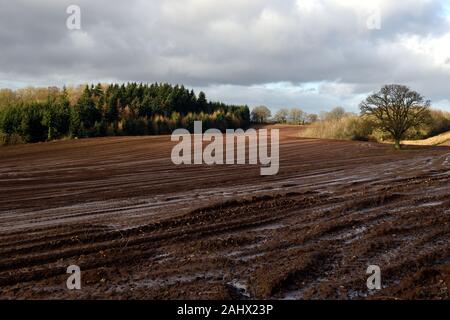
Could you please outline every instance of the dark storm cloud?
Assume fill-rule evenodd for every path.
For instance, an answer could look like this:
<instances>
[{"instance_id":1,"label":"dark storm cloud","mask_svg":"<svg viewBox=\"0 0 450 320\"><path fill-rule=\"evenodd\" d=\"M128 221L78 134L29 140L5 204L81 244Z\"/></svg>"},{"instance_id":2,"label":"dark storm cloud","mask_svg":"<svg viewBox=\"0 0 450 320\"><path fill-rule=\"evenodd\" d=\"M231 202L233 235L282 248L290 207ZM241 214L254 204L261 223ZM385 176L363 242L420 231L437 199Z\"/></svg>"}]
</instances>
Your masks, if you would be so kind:
<instances>
[{"instance_id":1,"label":"dark storm cloud","mask_svg":"<svg viewBox=\"0 0 450 320\"><path fill-rule=\"evenodd\" d=\"M288 103L303 98L315 105L334 103L353 103L352 94L366 93L377 88L384 83L399 82L408 84L437 100L445 100L450 70L447 62L450 57L449 49L443 49L449 57L443 57L438 42L448 41L449 24L440 1L424 0L362 2L354 0L244 1L181 0L157 1L132 0L124 2L100 0L92 1L29 0L11 1L1 0L0 17L0 83L43 84L79 83L89 81L166 81L210 89L214 97L228 99L228 88L233 88L236 97L242 97L242 102L261 101L247 95L260 93L271 105ZM66 8L73 4L81 6L82 28L79 32L66 29ZM381 14L381 29L373 30L367 29L367 20L378 8ZM316 83L321 89L311 94L300 90L292 92L289 86L300 86L306 83ZM262 84L279 82L290 84L276 89L268 89Z\"/></svg>"}]
</instances>

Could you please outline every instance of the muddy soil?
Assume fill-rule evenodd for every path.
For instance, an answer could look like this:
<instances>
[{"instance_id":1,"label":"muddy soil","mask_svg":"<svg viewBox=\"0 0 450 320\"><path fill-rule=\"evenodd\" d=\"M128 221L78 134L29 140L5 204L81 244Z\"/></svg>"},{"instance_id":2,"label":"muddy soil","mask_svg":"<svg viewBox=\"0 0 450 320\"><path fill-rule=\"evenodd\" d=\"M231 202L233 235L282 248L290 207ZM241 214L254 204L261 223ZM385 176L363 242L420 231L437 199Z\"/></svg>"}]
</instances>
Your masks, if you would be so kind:
<instances>
[{"instance_id":1,"label":"muddy soil","mask_svg":"<svg viewBox=\"0 0 450 320\"><path fill-rule=\"evenodd\" d=\"M390 146L367 142L334 141L297 138L297 128L282 128L280 151L280 173L275 176L260 176L259 166L174 166L169 158L173 144L168 137L116 137L57 142L0 148L0 298L7 299L330 299L450 299L450 147L410 147L398 153ZM66 268L73 264L80 266L82 273L82 290L70 291L66 289ZM382 290L368 291L366 270L369 265L381 266Z\"/></svg>"}]
</instances>

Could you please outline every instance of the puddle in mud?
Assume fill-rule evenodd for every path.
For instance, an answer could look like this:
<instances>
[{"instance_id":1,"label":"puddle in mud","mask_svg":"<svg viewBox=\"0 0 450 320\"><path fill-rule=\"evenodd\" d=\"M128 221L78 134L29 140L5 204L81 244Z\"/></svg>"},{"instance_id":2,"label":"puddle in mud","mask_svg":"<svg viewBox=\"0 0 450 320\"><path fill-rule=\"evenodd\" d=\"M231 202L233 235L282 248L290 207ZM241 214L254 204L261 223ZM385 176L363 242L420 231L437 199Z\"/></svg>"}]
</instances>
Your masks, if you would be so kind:
<instances>
[{"instance_id":1,"label":"puddle in mud","mask_svg":"<svg viewBox=\"0 0 450 320\"><path fill-rule=\"evenodd\" d=\"M259 231L274 230L279 229L284 227L286 226L282 223L275 223L271 224L254 228L253 228L249 230L257 232Z\"/></svg>"},{"instance_id":2,"label":"puddle in mud","mask_svg":"<svg viewBox=\"0 0 450 320\"><path fill-rule=\"evenodd\" d=\"M296 300L300 299L301 291L302 290L295 290L297 291L292 291L286 294L282 299L283 300Z\"/></svg>"},{"instance_id":3,"label":"puddle in mud","mask_svg":"<svg viewBox=\"0 0 450 320\"><path fill-rule=\"evenodd\" d=\"M261 243L256 243L250 245L242 246L240 250L231 252L227 254L223 255L226 257L235 257L244 254L249 251L258 247L262 245Z\"/></svg>"},{"instance_id":4,"label":"puddle in mud","mask_svg":"<svg viewBox=\"0 0 450 320\"><path fill-rule=\"evenodd\" d=\"M441 201L434 201L436 202L431 202L418 205L417 207L430 207L442 205L445 202Z\"/></svg>"},{"instance_id":5,"label":"puddle in mud","mask_svg":"<svg viewBox=\"0 0 450 320\"><path fill-rule=\"evenodd\" d=\"M241 256L237 259L240 261L246 262L257 258L265 255L265 253L256 253L258 254L254 254L243 256Z\"/></svg>"},{"instance_id":6,"label":"puddle in mud","mask_svg":"<svg viewBox=\"0 0 450 320\"><path fill-rule=\"evenodd\" d=\"M248 293L248 289L247 285L237 280L233 280L233 281L227 283L227 284L234 292L236 294L242 297L249 298L250 298L250 294Z\"/></svg>"}]
</instances>

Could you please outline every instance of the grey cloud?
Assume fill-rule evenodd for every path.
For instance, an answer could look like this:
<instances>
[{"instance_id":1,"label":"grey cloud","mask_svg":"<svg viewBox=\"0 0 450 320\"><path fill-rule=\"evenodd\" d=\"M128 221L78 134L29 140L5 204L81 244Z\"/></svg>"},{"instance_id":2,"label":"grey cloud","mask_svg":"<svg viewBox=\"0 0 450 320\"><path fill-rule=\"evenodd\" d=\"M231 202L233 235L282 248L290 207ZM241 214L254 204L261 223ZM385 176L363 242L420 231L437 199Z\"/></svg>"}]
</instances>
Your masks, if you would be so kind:
<instances>
[{"instance_id":1,"label":"grey cloud","mask_svg":"<svg viewBox=\"0 0 450 320\"><path fill-rule=\"evenodd\" d=\"M407 49L399 43L402 36L413 35L424 37L436 37L449 32L449 24L443 13L441 0L380 1L382 25L381 30L367 30L365 23L371 8L359 8L355 0L355 8L338 0L301 1L310 6L299 10L296 1L255 0L245 1L176 0L162 1L131 0L126 2L48 0L38 1L27 0L11 1L1 0L0 19L0 83L11 82L51 84L76 83L91 81L167 81L209 89L214 97L226 99L230 97L229 87L234 89L236 97L245 101L261 102L259 97L249 98L246 94L256 94L267 99L266 104L275 105L294 102L301 99L315 107L322 104L354 103L350 96L370 92L384 83L399 82L409 84L434 99L445 101L447 90L443 84L449 79L450 69L437 68L427 56ZM262 89L254 90L259 84L285 82L300 86L305 83L326 83L319 92L290 94L286 91ZM69 4L78 4L82 10L82 31L70 31L65 28L66 9Z\"/></svg>"}]
</instances>

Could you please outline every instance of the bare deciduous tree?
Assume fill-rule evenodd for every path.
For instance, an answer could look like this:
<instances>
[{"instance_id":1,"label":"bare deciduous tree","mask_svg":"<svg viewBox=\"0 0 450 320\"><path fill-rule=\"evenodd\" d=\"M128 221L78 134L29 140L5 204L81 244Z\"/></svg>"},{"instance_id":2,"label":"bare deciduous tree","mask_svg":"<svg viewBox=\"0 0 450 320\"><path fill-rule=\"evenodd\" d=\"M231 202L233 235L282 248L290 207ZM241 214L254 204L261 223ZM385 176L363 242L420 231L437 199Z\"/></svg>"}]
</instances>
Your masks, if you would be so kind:
<instances>
[{"instance_id":1,"label":"bare deciduous tree","mask_svg":"<svg viewBox=\"0 0 450 320\"><path fill-rule=\"evenodd\" d=\"M303 124L304 120L305 113L300 109L296 108L294 108L290 110L290 115L289 115L291 123L296 125Z\"/></svg>"},{"instance_id":2,"label":"bare deciduous tree","mask_svg":"<svg viewBox=\"0 0 450 320\"><path fill-rule=\"evenodd\" d=\"M347 115L347 114L346 110L342 107L336 107L331 110L332 111L327 112L323 112L321 116L321 119L327 121L337 121L341 119Z\"/></svg>"},{"instance_id":3,"label":"bare deciduous tree","mask_svg":"<svg viewBox=\"0 0 450 320\"><path fill-rule=\"evenodd\" d=\"M381 129L390 133L395 142L395 148L400 149L401 147L400 143L409 129L423 124L426 120L429 113L430 101L426 101L420 94L403 85L386 85L380 91L373 94L360 104L361 114L366 115L373 116L377 121L376 125Z\"/></svg>"},{"instance_id":4,"label":"bare deciduous tree","mask_svg":"<svg viewBox=\"0 0 450 320\"><path fill-rule=\"evenodd\" d=\"M283 108L276 112L276 113L274 116L274 120L276 123L280 123L282 124L286 123L289 115L289 110L285 108Z\"/></svg>"},{"instance_id":5,"label":"bare deciduous tree","mask_svg":"<svg viewBox=\"0 0 450 320\"><path fill-rule=\"evenodd\" d=\"M251 113L251 118L254 123L261 123L259 124L267 123L268 120L271 116L271 111L265 106L260 106L254 108Z\"/></svg>"},{"instance_id":6,"label":"bare deciduous tree","mask_svg":"<svg viewBox=\"0 0 450 320\"><path fill-rule=\"evenodd\" d=\"M318 121L319 120L319 116L316 114L308 114L307 117L307 121L310 123L314 123Z\"/></svg>"}]
</instances>

